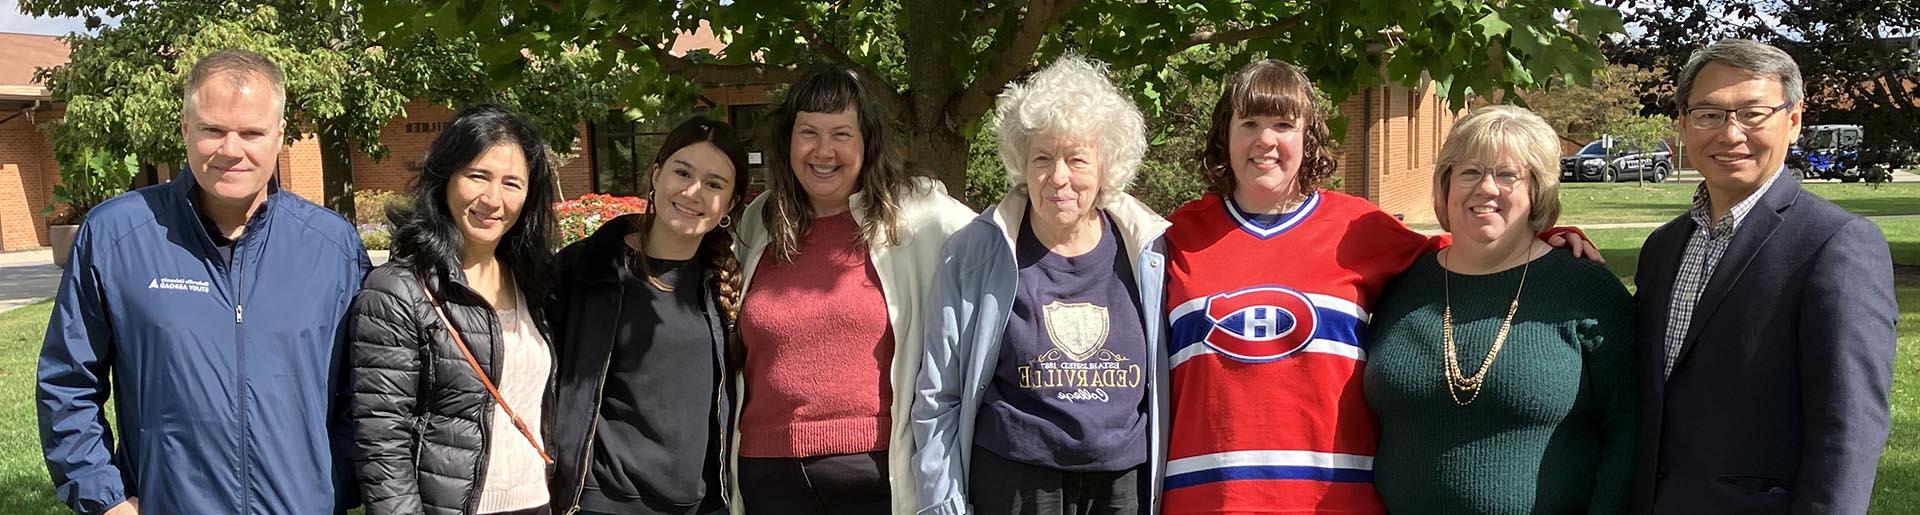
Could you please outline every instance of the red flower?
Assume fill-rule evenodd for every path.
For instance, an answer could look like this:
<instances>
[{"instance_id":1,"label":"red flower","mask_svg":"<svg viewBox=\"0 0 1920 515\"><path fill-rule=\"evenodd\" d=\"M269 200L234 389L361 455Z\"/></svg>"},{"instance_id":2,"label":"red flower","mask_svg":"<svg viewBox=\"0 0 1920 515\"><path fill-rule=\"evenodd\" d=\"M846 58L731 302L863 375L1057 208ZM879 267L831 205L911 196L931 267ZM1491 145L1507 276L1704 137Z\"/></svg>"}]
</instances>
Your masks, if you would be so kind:
<instances>
[{"instance_id":1,"label":"red flower","mask_svg":"<svg viewBox=\"0 0 1920 515\"><path fill-rule=\"evenodd\" d=\"M562 246L585 238L607 221L625 214L646 212L647 204L645 200L635 197L590 193L573 200L555 202L554 207L559 227Z\"/></svg>"}]
</instances>

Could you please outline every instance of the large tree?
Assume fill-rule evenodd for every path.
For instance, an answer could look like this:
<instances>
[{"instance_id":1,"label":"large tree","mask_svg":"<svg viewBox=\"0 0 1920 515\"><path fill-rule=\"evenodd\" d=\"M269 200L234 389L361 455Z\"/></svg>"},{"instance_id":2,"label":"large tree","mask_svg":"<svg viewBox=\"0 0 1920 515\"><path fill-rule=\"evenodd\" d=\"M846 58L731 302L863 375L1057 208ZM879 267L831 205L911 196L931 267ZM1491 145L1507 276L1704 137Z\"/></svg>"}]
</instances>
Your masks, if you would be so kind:
<instances>
[{"instance_id":1,"label":"large tree","mask_svg":"<svg viewBox=\"0 0 1920 515\"><path fill-rule=\"evenodd\" d=\"M450 0L420 3L404 0L356 0L365 14L368 30L393 38L423 31L480 36L492 47L488 69L502 75L517 73L516 61L592 45L611 57L631 56L646 78L627 90L627 95L655 95L690 81L709 84L780 83L794 78L805 63L823 61L848 65L876 92L906 138L910 160L937 173L953 192L963 191L969 138L1006 84L1035 64L1072 50L1107 61L1123 70L1147 66L1127 88L1145 105L1156 105L1169 83L1196 75L1217 77L1256 54L1301 64L1336 101L1385 79L1415 84L1424 73L1458 106L1469 96L1529 88L1557 75L1581 83L1601 64L1597 36L1620 30L1616 12L1578 0L1346 0L1342 1L1128 0L859 0L848 2L773 0L622 2L615 0ZM722 55L669 53L677 32L695 30L704 19L728 44ZM1230 54L1219 60L1192 60L1170 67L1168 57L1203 45L1221 48Z\"/></svg>"},{"instance_id":2,"label":"large tree","mask_svg":"<svg viewBox=\"0 0 1920 515\"><path fill-rule=\"evenodd\" d=\"M1643 92L1652 91L1661 93L1663 97L1670 96L1672 88L1662 71L1643 69L1634 65L1610 64L1603 73L1596 74L1592 83L1584 85L1555 81L1538 90L1521 94L1527 106L1545 119L1564 141L1574 144L1584 144L1606 133L1608 128L1619 120L1639 118L1643 107L1641 97Z\"/></svg>"},{"instance_id":3,"label":"large tree","mask_svg":"<svg viewBox=\"0 0 1920 515\"><path fill-rule=\"evenodd\" d=\"M216 0L23 0L21 10L29 15L85 16L98 35L71 35L69 62L37 74L66 105L66 116L52 128L55 145L76 153L89 149L134 156L148 163L180 163L185 153L179 132L181 81L195 59L223 48L244 48L268 56L283 68L287 83L289 138L315 135L322 146L325 205L347 214L353 213L350 156L355 148L379 159L387 153L378 138L381 128L403 113L404 102L417 98L454 104L487 100L522 107L557 149L567 149L578 136L575 126L579 120L601 116L630 67L597 63L598 53L561 51L532 63L507 83L493 83L480 55L481 47L469 38L444 38L424 33L377 43L361 34L358 14L351 4L294 0L243 2ZM118 17L117 26L102 26L101 17ZM588 75L590 66L604 72Z\"/></svg>"},{"instance_id":4,"label":"large tree","mask_svg":"<svg viewBox=\"0 0 1920 515\"><path fill-rule=\"evenodd\" d=\"M1781 47L1796 59L1806 80L1808 123L1853 123L1865 127L1865 155L1869 162L1899 164L1910 157L1903 151L1920 145L1920 100L1920 48L1913 36L1920 31L1920 0L1602 0L1621 8L1638 37L1609 43L1608 54L1616 62L1663 67L1677 73L1691 52L1717 39L1732 37L1754 39ZM1648 112L1674 113L1671 94L1644 97Z\"/></svg>"}]
</instances>

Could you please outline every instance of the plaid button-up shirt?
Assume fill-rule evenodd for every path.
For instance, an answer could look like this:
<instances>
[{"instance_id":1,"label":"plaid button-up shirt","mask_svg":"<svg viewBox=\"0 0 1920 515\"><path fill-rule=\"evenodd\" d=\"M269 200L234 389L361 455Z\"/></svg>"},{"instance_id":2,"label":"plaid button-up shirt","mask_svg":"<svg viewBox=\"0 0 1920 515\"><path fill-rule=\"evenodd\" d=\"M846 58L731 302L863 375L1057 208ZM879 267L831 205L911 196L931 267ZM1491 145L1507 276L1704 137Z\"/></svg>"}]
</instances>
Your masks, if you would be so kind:
<instances>
[{"instance_id":1,"label":"plaid button-up shirt","mask_svg":"<svg viewBox=\"0 0 1920 515\"><path fill-rule=\"evenodd\" d=\"M1696 190L1689 214L1696 226L1685 247L1678 274L1674 282L1669 304L1669 316L1665 337L1665 363L1663 377L1670 377L1689 329L1694 311L1713 273L1744 218L1776 181L1790 174L1782 170L1747 197L1734 205L1728 214L1716 223L1712 221L1709 194L1704 181Z\"/></svg>"}]
</instances>

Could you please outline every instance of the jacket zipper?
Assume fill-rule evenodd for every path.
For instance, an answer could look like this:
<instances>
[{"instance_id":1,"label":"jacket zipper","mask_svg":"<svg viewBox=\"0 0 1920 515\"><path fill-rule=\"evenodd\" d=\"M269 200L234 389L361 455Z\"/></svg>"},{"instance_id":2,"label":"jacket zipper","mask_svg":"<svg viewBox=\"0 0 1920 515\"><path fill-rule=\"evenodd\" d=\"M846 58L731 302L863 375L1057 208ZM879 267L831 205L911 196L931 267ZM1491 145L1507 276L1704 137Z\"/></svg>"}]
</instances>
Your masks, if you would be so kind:
<instances>
[{"instance_id":1,"label":"jacket zipper","mask_svg":"<svg viewBox=\"0 0 1920 515\"><path fill-rule=\"evenodd\" d=\"M491 442L493 438L491 424L496 408L490 397L481 412L480 433L482 437L480 458L477 460L475 474L470 490L470 499L465 508L465 513L476 513L482 500L490 459ZM501 367L500 369L486 371L495 377L501 377L504 366L504 343L502 335L503 330L492 304L483 300L480 304L486 308L486 316L495 344L489 353L492 361L489 365ZM459 330L451 326L451 319L448 320L451 341L451 331ZM452 343L458 345L457 340Z\"/></svg>"},{"instance_id":2,"label":"jacket zipper","mask_svg":"<svg viewBox=\"0 0 1920 515\"><path fill-rule=\"evenodd\" d=\"M717 298L710 281L702 281L704 298L703 314L707 315L710 323L719 322L717 327L710 326L710 331L716 328L720 330L712 337L717 338L715 354L718 364L712 401L716 404L713 410L715 416L713 422L720 441L717 446L718 454L716 463L721 469L717 477L720 498L723 506L732 506L731 487L726 471L732 448L732 426L738 423L728 424L726 418L730 415L731 407L718 404L726 392L728 372L726 349L729 343L726 324L718 310Z\"/></svg>"},{"instance_id":3,"label":"jacket zipper","mask_svg":"<svg viewBox=\"0 0 1920 515\"><path fill-rule=\"evenodd\" d=\"M247 477L250 463L249 455L252 447L245 437L250 431L249 403L244 399L248 381L246 372L250 367L246 366L246 346L244 342L244 293L242 267L242 253L243 247L239 241L235 241L229 265L229 277L234 286L236 355L240 380L236 383L241 387L240 404L241 441L240 472L241 479ZM250 501L248 493L243 492L240 506L243 510Z\"/></svg>"},{"instance_id":4,"label":"jacket zipper","mask_svg":"<svg viewBox=\"0 0 1920 515\"><path fill-rule=\"evenodd\" d=\"M585 480L591 469L590 459L596 436L602 406L604 398L604 389L610 370L612 349L609 347L596 389L595 401L589 427L589 432L584 443L580 462L580 473L571 505L564 515L574 515L580 511L581 499L584 493Z\"/></svg>"}]
</instances>

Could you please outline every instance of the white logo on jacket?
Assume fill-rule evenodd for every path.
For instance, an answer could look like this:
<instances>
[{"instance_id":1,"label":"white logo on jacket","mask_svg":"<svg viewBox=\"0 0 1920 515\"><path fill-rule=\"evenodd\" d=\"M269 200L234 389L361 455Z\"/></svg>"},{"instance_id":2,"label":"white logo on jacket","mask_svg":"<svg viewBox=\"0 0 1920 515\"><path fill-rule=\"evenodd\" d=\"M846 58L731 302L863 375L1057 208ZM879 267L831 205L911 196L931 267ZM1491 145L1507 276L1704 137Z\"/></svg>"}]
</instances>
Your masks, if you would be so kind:
<instances>
[{"instance_id":1,"label":"white logo on jacket","mask_svg":"<svg viewBox=\"0 0 1920 515\"><path fill-rule=\"evenodd\" d=\"M167 278L154 278L148 286L148 289L153 289L187 291L199 293L206 293L210 292L210 283L206 281L199 281L187 279Z\"/></svg>"}]
</instances>

